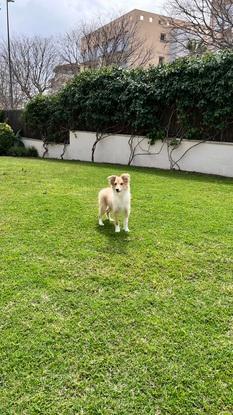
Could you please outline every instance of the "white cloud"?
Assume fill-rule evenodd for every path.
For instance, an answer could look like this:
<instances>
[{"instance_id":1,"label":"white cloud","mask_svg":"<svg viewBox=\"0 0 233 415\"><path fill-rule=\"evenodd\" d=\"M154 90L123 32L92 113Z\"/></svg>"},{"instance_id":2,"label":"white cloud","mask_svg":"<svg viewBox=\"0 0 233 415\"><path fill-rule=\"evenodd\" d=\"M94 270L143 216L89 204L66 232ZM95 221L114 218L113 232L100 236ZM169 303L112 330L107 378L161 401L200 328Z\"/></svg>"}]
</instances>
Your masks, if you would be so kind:
<instances>
[{"instance_id":1,"label":"white cloud","mask_svg":"<svg viewBox=\"0 0 233 415\"><path fill-rule=\"evenodd\" d=\"M82 1L74 0L15 0L15 3L9 3L11 30L14 34L35 34L50 35L64 32L75 26L80 19L84 20L93 18L100 15L107 16L120 11L125 12L135 8L162 13L162 8L163 0L159 0L156 2L152 0L128 0L126 5L125 0L86 0ZM0 10L0 36L5 36L6 29L5 2L2 0L2 10Z\"/></svg>"}]
</instances>

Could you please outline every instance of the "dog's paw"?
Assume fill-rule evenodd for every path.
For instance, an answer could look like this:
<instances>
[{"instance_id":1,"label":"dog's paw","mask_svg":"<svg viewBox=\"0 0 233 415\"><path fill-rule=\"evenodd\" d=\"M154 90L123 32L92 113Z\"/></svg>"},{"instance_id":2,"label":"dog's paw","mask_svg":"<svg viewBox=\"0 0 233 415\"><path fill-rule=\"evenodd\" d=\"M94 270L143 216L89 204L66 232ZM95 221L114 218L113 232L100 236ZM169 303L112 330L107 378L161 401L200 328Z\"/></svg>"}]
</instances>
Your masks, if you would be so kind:
<instances>
[{"instance_id":1,"label":"dog's paw","mask_svg":"<svg viewBox=\"0 0 233 415\"><path fill-rule=\"evenodd\" d=\"M129 228L124 228L124 231L128 233L129 232L130 232Z\"/></svg>"},{"instance_id":2,"label":"dog's paw","mask_svg":"<svg viewBox=\"0 0 233 415\"><path fill-rule=\"evenodd\" d=\"M99 226L104 226L104 224L102 220L100 218L99 220Z\"/></svg>"},{"instance_id":3,"label":"dog's paw","mask_svg":"<svg viewBox=\"0 0 233 415\"><path fill-rule=\"evenodd\" d=\"M120 226L116 226L115 229L115 233L119 233L120 231Z\"/></svg>"}]
</instances>

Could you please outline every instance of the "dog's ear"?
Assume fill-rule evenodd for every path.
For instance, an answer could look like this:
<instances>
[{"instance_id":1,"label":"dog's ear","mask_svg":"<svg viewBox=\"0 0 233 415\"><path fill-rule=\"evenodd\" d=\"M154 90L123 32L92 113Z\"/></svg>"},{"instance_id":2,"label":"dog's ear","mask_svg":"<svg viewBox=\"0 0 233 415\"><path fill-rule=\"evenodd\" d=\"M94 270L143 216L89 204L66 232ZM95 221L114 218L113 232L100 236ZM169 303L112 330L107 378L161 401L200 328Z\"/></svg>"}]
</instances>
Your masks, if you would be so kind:
<instances>
[{"instance_id":1,"label":"dog's ear","mask_svg":"<svg viewBox=\"0 0 233 415\"><path fill-rule=\"evenodd\" d=\"M116 178L116 177L117 176L114 175L110 176L107 178L110 185L114 185Z\"/></svg>"},{"instance_id":2,"label":"dog's ear","mask_svg":"<svg viewBox=\"0 0 233 415\"><path fill-rule=\"evenodd\" d=\"M126 173L124 174L121 175L121 176L124 183L127 184L130 182L130 175Z\"/></svg>"}]
</instances>

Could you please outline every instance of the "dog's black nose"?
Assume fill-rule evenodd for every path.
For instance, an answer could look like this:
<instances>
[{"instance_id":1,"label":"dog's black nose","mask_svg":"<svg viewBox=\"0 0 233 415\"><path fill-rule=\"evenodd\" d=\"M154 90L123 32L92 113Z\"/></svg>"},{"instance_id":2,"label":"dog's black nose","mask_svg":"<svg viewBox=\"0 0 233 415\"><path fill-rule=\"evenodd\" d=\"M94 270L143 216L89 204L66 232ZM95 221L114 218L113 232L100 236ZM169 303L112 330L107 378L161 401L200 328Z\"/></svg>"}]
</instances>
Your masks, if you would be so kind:
<instances>
[{"instance_id":1,"label":"dog's black nose","mask_svg":"<svg viewBox=\"0 0 233 415\"><path fill-rule=\"evenodd\" d=\"M116 188L116 192L119 192L121 190L117 189Z\"/></svg>"}]
</instances>

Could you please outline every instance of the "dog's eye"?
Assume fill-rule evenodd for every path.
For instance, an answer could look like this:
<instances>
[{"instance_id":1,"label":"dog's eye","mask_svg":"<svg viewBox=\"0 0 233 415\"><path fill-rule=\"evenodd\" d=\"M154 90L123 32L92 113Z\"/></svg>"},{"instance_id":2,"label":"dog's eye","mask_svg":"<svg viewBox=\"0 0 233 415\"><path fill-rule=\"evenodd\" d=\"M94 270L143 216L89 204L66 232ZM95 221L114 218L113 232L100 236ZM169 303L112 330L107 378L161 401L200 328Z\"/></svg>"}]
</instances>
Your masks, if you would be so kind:
<instances>
[{"instance_id":1,"label":"dog's eye","mask_svg":"<svg viewBox=\"0 0 233 415\"><path fill-rule=\"evenodd\" d=\"M118 183L114 183L114 186L118 185L116 184Z\"/></svg>"},{"instance_id":2,"label":"dog's eye","mask_svg":"<svg viewBox=\"0 0 233 415\"><path fill-rule=\"evenodd\" d=\"M121 183L122 187L124 183Z\"/></svg>"}]
</instances>

